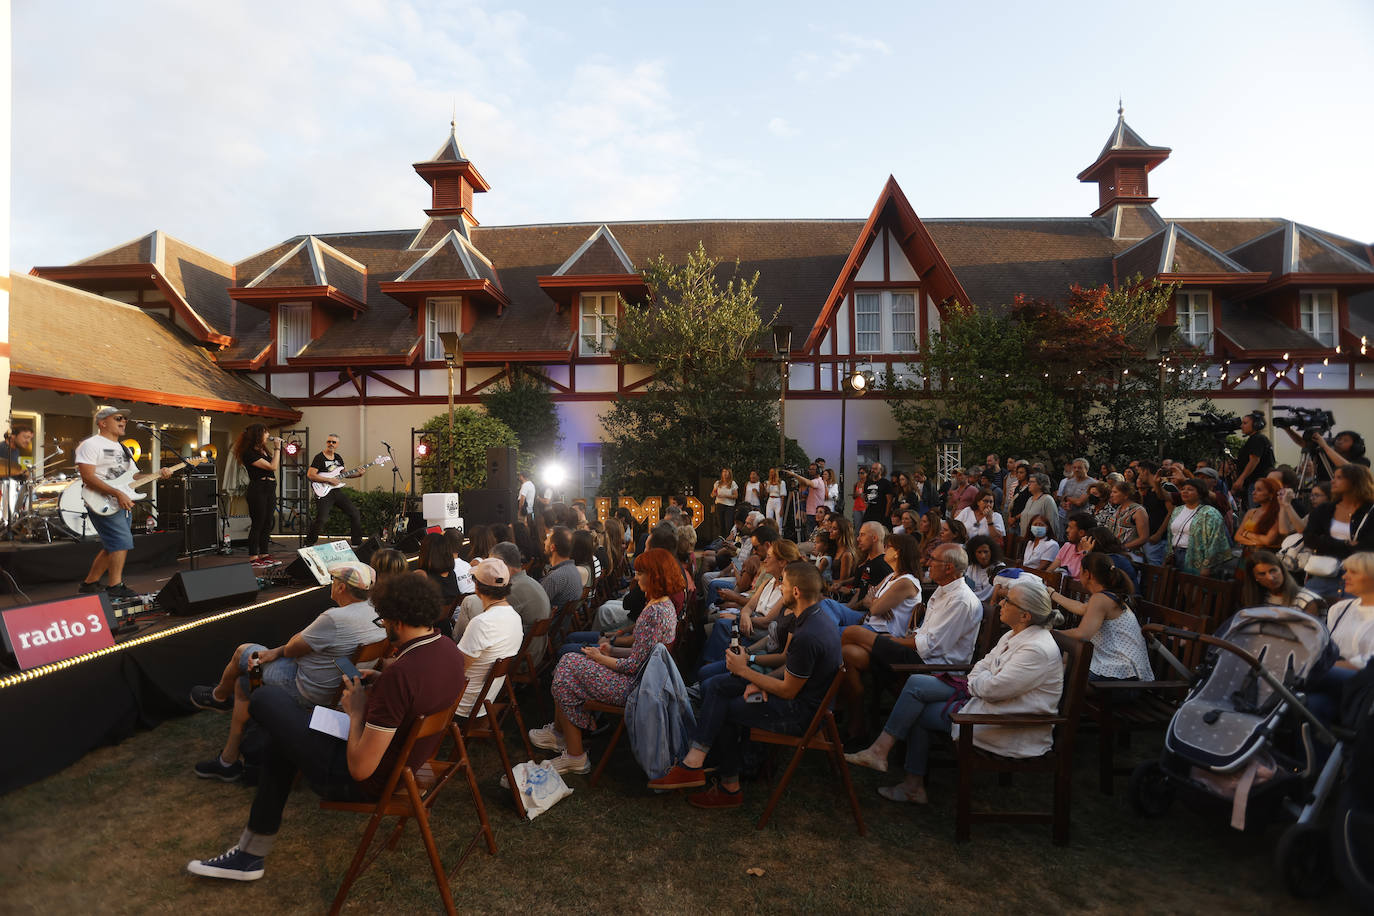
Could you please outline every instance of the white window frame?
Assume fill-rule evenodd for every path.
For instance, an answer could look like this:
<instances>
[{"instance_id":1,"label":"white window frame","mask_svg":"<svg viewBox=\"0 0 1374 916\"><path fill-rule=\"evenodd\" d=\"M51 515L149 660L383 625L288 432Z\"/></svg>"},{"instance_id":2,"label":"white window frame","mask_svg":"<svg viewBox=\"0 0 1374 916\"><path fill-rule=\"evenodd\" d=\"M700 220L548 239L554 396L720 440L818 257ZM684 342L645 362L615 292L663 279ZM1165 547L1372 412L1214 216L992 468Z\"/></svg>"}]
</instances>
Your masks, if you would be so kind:
<instances>
[{"instance_id":1,"label":"white window frame","mask_svg":"<svg viewBox=\"0 0 1374 916\"><path fill-rule=\"evenodd\" d=\"M616 319L618 315L618 294L611 292L584 292L578 298L578 351L581 356L605 356L614 343ZM589 318L593 323L593 329L589 332L587 328ZM589 304L595 310L589 313L588 308Z\"/></svg>"},{"instance_id":2,"label":"white window frame","mask_svg":"<svg viewBox=\"0 0 1374 916\"><path fill-rule=\"evenodd\" d=\"M1183 291L1176 294L1175 309L1179 335L1188 345L1199 349L1208 354L1213 353L1213 334L1214 328L1211 291ZM1205 333L1200 333L1197 327L1199 317L1205 320ZM1188 319L1185 324L1185 315Z\"/></svg>"},{"instance_id":3,"label":"white window frame","mask_svg":"<svg viewBox=\"0 0 1374 916\"><path fill-rule=\"evenodd\" d=\"M445 356L442 341L439 336L441 332L452 332L461 333L461 297L432 297L425 300L425 357L427 361L442 362Z\"/></svg>"},{"instance_id":4,"label":"white window frame","mask_svg":"<svg viewBox=\"0 0 1374 916\"><path fill-rule=\"evenodd\" d=\"M892 289L857 289L853 294L854 336L854 352L858 354L914 354L920 351L920 319L921 297L919 288L896 288ZM909 296L911 300L911 331L898 331L894 304L897 296ZM866 299L865 306L876 299L878 324L878 330L860 331L860 317L874 314L870 308L860 309L860 299ZM909 341L899 341L900 337L909 336Z\"/></svg>"},{"instance_id":5,"label":"white window frame","mask_svg":"<svg viewBox=\"0 0 1374 916\"><path fill-rule=\"evenodd\" d=\"M599 489L602 476L604 472L603 454L603 443L599 442L592 443L580 443L578 448L579 466L579 488L581 496L588 500L588 505L593 505ZM588 471L594 468L595 472L595 483L588 484Z\"/></svg>"},{"instance_id":6,"label":"white window frame","mask_svg":"<svg viewBox=\"0 0 1374 916\"><path fill-rule=\"evenodd\" d=\"M277 350L278 364L285 364L289 358L296 357L311 341L311 326L313 322L313 308L311 303L288 302L278 304ZM304 329L297 328L299 341L292 336L292 319L304 316Z\"/></svg>"},{"instance_id":7,"label":"white window frame","mask_svg":"<svg viewBox=\"0 0 1374 916\"><path fill-rule=\"evenodd\" d=\"M1335 289L1319 289L1317 290L1302 290L1299 294L1299 328L1327 347L1335 347L1339 338L1337 295ZM1320 319L1322 311L1327 311L1330 323L1329 334L1323 335L1320 331Z\"/></svg>"}]
</instances>

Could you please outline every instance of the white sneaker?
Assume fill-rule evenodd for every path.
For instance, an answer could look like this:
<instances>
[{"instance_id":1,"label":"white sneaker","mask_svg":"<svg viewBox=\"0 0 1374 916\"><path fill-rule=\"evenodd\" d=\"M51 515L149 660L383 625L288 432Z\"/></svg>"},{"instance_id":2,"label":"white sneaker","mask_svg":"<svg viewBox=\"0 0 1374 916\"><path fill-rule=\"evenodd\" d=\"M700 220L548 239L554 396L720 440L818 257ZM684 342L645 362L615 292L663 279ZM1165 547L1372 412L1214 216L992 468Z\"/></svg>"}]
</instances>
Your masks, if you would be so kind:
<instances>
[{"instance_id":1,"label":"white sneaker","mask_svg":"<svg viewBox=\"0 0 1374 916\"><path fill-rule=\"evenodd\" d=\"M568 773L584 775L590 773L592 769L589 756L585 753L577 757L570 756L565 752L548 761L558 773Z\"/></svg>"},{"instance_id":2,"label":"white sneaker","mask_svg":"<svg viewBox=\"0 0 1374 916\"><path fill-rule=\"evenodd\" d=\"M546 750L552 750L562 753L566 747L563 737L557 730L552 722L541 728L528 730L528 736L531 743L536 747Z\"/></svg>"}]
</instances>

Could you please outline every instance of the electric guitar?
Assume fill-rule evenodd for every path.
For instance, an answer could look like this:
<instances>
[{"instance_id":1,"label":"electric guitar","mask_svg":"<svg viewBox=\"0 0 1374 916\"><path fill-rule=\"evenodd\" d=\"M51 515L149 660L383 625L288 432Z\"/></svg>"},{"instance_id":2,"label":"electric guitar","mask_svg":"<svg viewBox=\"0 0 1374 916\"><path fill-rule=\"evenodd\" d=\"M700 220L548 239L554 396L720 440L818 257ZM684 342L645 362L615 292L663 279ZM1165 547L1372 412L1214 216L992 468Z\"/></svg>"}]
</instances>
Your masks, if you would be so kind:
<instances>
[{"instance_id":1,"label":"electric guitar","mask_svg":"<svg viewBox=\"0 0 1374 916\"><path fill-rule=\"evenodd\" d=\"M111 516L120 510L118 499L113 495L87 487L80 478L67 485L59 500L60 509L65 512L74 512L79 515L83 510L100 516ZM106 485L116 489L132 501L145 500L146 494L137 492L137 488L159 478L161 473L135 474L136 468L131 462L128 469L119 477L103 481ZM209 458L191 458L166 469L174 472L186 466L196 466L207 462Z\"/></svg>"},{"instance_id":2,"label":"electric guitar","mask_svg":"<svg viewBox=\"0 0 1374 916\"><path fill-rule=\"evenodd\" d=\"M381 466L391 461L390 456L380 455L371 461L354 468L346 470L341 468L330 471L316 471L318 477L326 478L326 481L311 481L311 486L316 497L323 497L336 488L344 485L342 477L350 477L364 472L374 466Z\"/></svg>"}]
</instances>

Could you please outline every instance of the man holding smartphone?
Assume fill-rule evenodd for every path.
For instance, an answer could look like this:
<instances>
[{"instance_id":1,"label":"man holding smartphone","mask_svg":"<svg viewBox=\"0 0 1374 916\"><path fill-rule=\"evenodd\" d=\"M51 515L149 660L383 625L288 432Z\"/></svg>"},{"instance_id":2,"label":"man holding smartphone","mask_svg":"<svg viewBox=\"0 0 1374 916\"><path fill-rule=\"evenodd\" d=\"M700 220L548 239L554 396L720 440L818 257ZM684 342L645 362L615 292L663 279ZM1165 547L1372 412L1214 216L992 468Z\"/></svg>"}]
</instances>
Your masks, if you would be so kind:
<instances>
[{"instance_id":1,"label":"man holding smartphone","mask_svg":"<svg viewBox=\"0 0 1374 916\"><path fill-rule=\"evenodd\" d=\"M301 707L280 687L266 685L253 693L249 710L268 738L263 775L257 787L246 826L237 844L217 857L188 862L187 870L195 875L247 882L261 878L297 774L314 790L331 801L375 801L384 789L406 740L406 724L443 710L458 699L466 680L464 658L456 645L432 626L443 612L437 588L423 576L399 575L391 578L377 596L376 614L396 651L384 661L380 673L366 672L364 679L346 678L340 704L350 720L347 740L310 729L311 713ZM416 741L406 763L415 770L437 753L444 732Z\"/></svg>"},{"instance_id":2,"label":"man holding smartphone","mask_svg":"<svg viewBox=\"0 0 1374 916\"><path fill-rule=\"evenodd\" d=\"M220 755L194 765L196 776L232 782L242 778L243 765L239 758L244 729L249 717L249 673L255 661L261 666L263 684L281 687L305 710L317 705L331 707L337 704L342 685L335 659L349 658L358 647L378 642L387 636L374 621L376 613L369 599L376 573L368 566L353 561L331 568L331 598L338 606L328 609L283 645L270 649L260 644L242 644L233 653L217 685L192 687L189 700L198 708L232 711L229 733Z\"/></svg>"}]
</instances>

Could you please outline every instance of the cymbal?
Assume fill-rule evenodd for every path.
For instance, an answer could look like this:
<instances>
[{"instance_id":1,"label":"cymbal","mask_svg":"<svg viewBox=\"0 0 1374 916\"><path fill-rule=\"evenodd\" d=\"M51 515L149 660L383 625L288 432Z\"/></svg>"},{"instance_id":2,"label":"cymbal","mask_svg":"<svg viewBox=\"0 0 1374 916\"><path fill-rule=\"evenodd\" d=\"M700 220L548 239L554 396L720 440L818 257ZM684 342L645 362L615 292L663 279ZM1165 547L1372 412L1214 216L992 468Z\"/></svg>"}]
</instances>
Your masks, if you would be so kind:
<instances>
[{"instance_id":1,"label":"cymbal","mask_svg":"<svg viewBox=\"0 0 1374 916\"><path fill-rule=\"evenodd\" d=\"M0 477L5 477L28 474L29 469L16 461L12 461L7 459L0 459Z\"/></svg>"}]
</instances>

